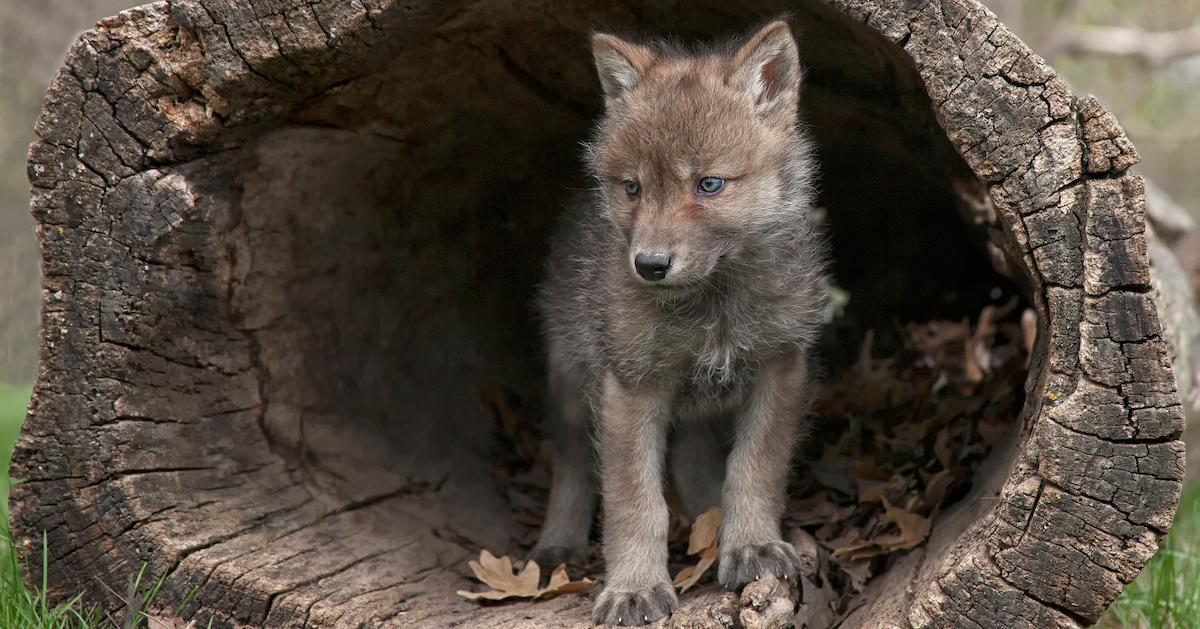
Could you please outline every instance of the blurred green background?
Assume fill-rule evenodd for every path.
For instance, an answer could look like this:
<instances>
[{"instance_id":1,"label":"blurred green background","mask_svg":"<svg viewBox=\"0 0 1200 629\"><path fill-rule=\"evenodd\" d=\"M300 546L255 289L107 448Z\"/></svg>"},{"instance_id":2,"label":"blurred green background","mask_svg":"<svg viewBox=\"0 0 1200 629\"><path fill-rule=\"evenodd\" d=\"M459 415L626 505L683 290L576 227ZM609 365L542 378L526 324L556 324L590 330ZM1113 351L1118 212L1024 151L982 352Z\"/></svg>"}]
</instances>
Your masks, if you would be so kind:
<instances>
[{"instance_id":1,"label":"blurred green background","mask_svg":"<svg viewBox=\"0 0 1200 629\"><path fill-rule=\"evenodd\" d=\"M1139 170L1195 217L1200 213L1200 27L1200 0L983 0L1008 25L1070 82L1077 94L1094 93L1118 116L1143 158ZM36 343L39 294L38 260L25 171L25 153L44 91L75 35L102 17L137 4L126 0L0 0L0 464L0 479L6 479L8 462L36 372ZM1197 564L1195 539L1200 530L1200 490L1191 487L1185 494L1180 517L1164 551L1101 623L1110 626L1197 626L1200 621L1200 568ZM5 511L7 483L2 483L0 509Z\"/></svg>"}]
</instances>

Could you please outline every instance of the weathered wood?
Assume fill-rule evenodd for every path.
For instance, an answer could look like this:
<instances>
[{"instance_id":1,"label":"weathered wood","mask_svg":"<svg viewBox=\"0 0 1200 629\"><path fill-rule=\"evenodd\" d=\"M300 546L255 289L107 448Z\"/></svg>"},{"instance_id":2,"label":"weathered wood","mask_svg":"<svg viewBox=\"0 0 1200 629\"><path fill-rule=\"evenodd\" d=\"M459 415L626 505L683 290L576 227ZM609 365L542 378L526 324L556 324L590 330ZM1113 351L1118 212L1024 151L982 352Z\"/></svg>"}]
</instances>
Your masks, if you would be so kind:
<instances>
[{"instance_id":1,"label":"weathered wood","mask_svg":"<svg viewBox=\"0 0 1200 629\"><path fill-rule=\"evenodd\" d=\"M453 592L468 585L464 561L480 547L514 549L517 528L491 474L492 417L476 391L490 381L537 400L539 350L527 306L544 237L567 188L578 185L576 149L599 103L585 42L591 28L669 30L686 37L728 34L785 8L794 13L809 70L803 102L820 150L839 278L851 289L850 315L866 325L932 314L947 286L983 291L1002 274L1023 288L1041 320L1021 430L981 471L972 493L938 519L931 539L872 582L845 626L1077 626L1092 623L1154 553L1174 514L1184 469L1180 403L1150 284L1141 179L1131 171L1137 155L1112 116L1092 97L1077 99L1051 69L974 0L847 0L697 4L465 2L173 0L122 13L80 37L47 95L29 162L44 271L41 369L30 413L14 459L13 531L26 554L47 534L53 592L62 597L84 589L107 603L142 562L164 578L163 601L176 603L197 589L186 614L217 626L585 626L588 596L488 607L458 601ZM711 587L687 594L669 626L719 627L771 617L773 593L722 594Z\"/></svg>"}]
</instances>

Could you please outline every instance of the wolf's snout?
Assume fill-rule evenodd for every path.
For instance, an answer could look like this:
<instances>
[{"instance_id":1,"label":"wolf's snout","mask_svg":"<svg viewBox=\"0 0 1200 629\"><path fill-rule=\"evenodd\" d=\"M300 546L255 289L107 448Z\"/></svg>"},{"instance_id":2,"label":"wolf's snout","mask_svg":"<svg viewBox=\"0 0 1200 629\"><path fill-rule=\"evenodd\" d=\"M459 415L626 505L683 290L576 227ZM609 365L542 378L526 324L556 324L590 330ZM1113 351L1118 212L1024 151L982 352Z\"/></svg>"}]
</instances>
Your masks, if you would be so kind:
<instances>
[{"instance_id":1,"label":"wolf's snout","mask_svg":"<svg viewBox=\"0 0 1200 629\"><path fill-rule=\"evenodd\" d=\"M634 261L635 269L639 276L648 281L658 281L664 279L666 276L671 264L671 257L669 254L657 252L641 252L636 255Z\"/></svg>"}]
</instances>

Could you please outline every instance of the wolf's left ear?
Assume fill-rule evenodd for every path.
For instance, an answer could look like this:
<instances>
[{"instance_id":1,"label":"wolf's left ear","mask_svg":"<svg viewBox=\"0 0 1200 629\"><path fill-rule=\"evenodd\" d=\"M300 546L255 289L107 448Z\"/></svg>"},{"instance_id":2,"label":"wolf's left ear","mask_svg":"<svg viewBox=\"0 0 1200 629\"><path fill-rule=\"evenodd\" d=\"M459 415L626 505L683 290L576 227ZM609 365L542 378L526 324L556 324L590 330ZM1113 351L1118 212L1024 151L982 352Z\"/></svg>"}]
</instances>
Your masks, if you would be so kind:
<instances>
[{"instance_id":1,"label":"wolf's left ear","mask_svg":"<svg viewBox=\"0 0 1200 629\"><path fill-rule=\"evenodd\" d=\"M732 58L730 73L727 80L728 84L744 91L751 99L760 115L768 116L780 113L794 114L798 106L798 93L801 77L801 70L796 42L786 22L777 20L767 24L750 37L737 51Z\"/></svg>"}]
</instances>

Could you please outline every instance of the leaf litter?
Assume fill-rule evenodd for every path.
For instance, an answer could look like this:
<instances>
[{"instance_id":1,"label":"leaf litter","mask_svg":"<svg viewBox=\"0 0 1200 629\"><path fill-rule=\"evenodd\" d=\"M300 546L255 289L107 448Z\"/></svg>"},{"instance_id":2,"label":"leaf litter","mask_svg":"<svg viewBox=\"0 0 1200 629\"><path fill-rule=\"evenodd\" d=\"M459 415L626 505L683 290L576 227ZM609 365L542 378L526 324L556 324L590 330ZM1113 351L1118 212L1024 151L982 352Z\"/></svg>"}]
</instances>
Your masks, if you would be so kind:
<instances>
[{"instance_id":1,"label":"leaf litter","mask_svg":"<svg viewBox=\"0 0 1200 629\"><path fill-rule=\"evenodd\" d=\"M784 520L787 539L816 564L804 567L795 626L816 629L835 626L859 605L870 580L887 569L893 556L917 548L926 541L941 510L969 492L973 474L986 455L1010 434L1022 407L1025 374L1036 339L1037 317L1029 308L1018 313L1016 300L985 307L974 320L939 320L903 325L877 346L875 332L867 331L859 345L857 361L826 379L814 405L814 434L800 452ZM523 532L517 543L525 553L535 543L548 493L550 453L515 394L490 381L479 386L481 400L496 416L497 453L494 478L513 506L513 518ZM540 567L528 560L516 571L510 558L484 551L468 564L477 579L493 589L480 592L458 591L459 595L474 600L538 599L585 590L597 583L586 577L572 582L562 564L554 569L544 587ZM674 584L682 593L715 580L712 569L718 556L720 509L710 509L689 525L671 488L667 499L672 508L670 547ZM577 567L585 576L602 577L604 568L595 543L588 558Z\"/></svg>"}]
</instances>

